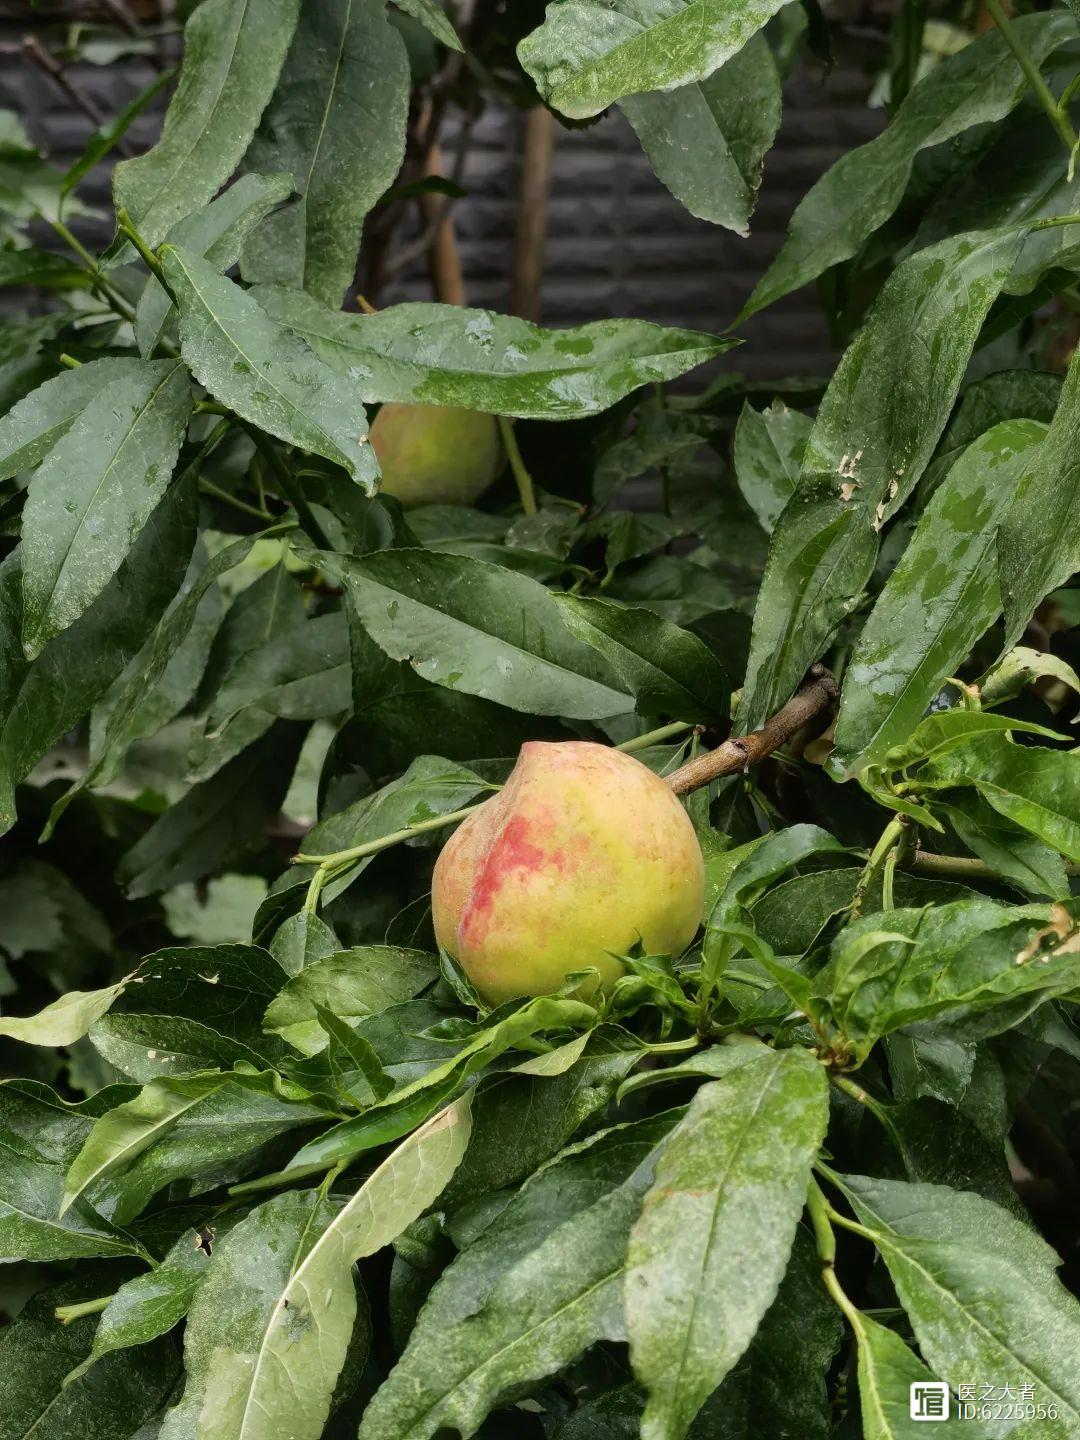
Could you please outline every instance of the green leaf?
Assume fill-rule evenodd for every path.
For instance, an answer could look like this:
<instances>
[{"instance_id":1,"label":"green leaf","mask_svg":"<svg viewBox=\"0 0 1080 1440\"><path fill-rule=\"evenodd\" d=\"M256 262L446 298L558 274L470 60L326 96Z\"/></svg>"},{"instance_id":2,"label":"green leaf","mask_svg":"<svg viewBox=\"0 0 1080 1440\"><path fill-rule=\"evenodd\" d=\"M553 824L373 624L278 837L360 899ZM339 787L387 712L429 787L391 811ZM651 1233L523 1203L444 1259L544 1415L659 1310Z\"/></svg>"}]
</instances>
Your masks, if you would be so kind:
<instances>
[{"instance_id":1,"label":"green leaf","mask_svg":"<svg viewBox=\"0 0 1080 1440\"><path fill-rule=\"evenodd\" d=\"M925 760L938 761L953 749L982 736L1004 736L1013 731L1040 736L1054 740L1062 739L1058 732L1039 725L986 711L952 709L933 713L922 720L905 742L889 751L885 763L889 769L900 770Z\"/></svg>"},{"instance_id":2,"label":"green leaf","mask_svg":"<svg viewBox=\"0 0 1080 1440\"><path fill-rule=\"evenodd\" d=\"M855 256L864 242L887 220L902 200L919 153L941 145L972 128L1002 119L1021 101L1027 85L1002 35L993 28L934 66L908 95L885 130L874 140L845 154L807 194L796 209L784 245L742 311L740 321L817 277L830 267ZM1075 21L1060 12L1020 17L1018 35L1036 65L1075 34Z\"/></svg>"},{"instance_id":3,"label":"green leaf","mask_svg":"<svg viewBox=\"0 0 1080 1440\"><path fill-rule=\"evenodd\" d=\"M847 927L833 942L828 963L815 977L811 992L822 999L859 1059L864 1058L880 1036L910 1024L947 1016L954 1027L963 1019L965 1037L1000 1033L1052 997L1075 990L1080 974L1080 955L1066 913L1043 906L1009 907L980 897L918 909L891 910L868 916Z\"/></svg>"},{"instance_id":4,"label":"green leaf","mask_svg":"<svg viewBox=\"0 0 1080 1440\"><path fill-rule=\"evenodd\" d=\"M183 1319L210 1268L211 1256L200 1242L199 1232L189 1229L177 1240L156 1269L127 1281L118 1288L103 1312L94 1335L92 1349L84 1362L66 1377L65 1388L104 1356L118 1350L145 1345L168 1332ZM222 1242L235 1223L235 1218L226 1213L214 1219L212 1248Z\"/></svg>"},{"instance_id":5,"label":"green leaf","mask_svg":"<svg viewBox=\"0 0 1080 1440\"><path fill-rule=\"evenodd\" d=\"M53 1048L72 1044L87 1032L97 1019L108 1010L116 997L123 992L126 981L121 982L91 991L71 990L35 1014L27 1017L0 1016L0 1034L27 1043Z\"/></svg>"},{"instance_id":6,"label":"green leaf","mask_svg":"<svg viewBox=\"0 0 1080 1440\"><path fill-rule=\"evenodd\" d=\"M518 58L550 106L575 119L596 115L617 100L646 91L668 90L707 78L734 55L781 8L777 0L681 0L613 0L566 0L548 5L544 23L518 44Z\"/></svg>"},{"instance_id":7,"label":"green leaf","mask_svg":"<svg viewBox=\"0 0 1080 1440\"><path fill-rule=\"evenodd\" d=\"M123 379L132 382L144 372L143 366L135 359L108 358L89 362L49 379L12 407L0 421L0 479L6 479L40 464L57 442L111 382Z\"/></svg>"},{"instance_id":8,"label":"green leaf","mask_svg":"<svg viewBox=\"0 0 1080 1440\"><path fill-rule=\"evenodd\" d=\"M185 1330L184 1355L186 1378L182 1399L167 1413L160 1434L162 1440L188 1440L221 1432L205 1428L214 1425L229 1396L218 1392L215 1378L219 1367L225 1370L243 1352L253 1361L288 1282L334 1212L337 1203L313 1190L280 1194L247 1215L215 1246L211 1263L191 1305Z\"/></svg>"},{"instance_id":9,"label":"green leaf","mask_svg":"<svg viewBox=\"0 0 1080 1440\"><path fill-rule=\"evenodd\" d=\"M63 1192L64 1163L90 1128L90 1120L66 1112L36 1095L18 1089L18 1082L0 1084L0 1258L6 1261L20 1260L42 1262L91 1257L120 1257L138 1253L134 1240L101 1217L84 1199L79 1201L62 1217L58 1216Z\"/></svg>"},{"instance_id":10,"label":"green leaf","mask_svg":"<svg viewBox=\"0 0 1080 1440\"><path fill-rule=\"evenodd\" d=\"M706 79L673 89L626 96L620 104L659 179L693 215L745 235L761 181L763 161L779 126L781 106L780 78L769 45L761 34L754 36L721 67Z\"/></svg>"},{"instance_id":11,"label":"green leaf","mask_svg":"<svg viewBox=\"0 0 1080 1440\"><path fill-rule=\"evenodd\" d=\"M296 727L279 721L272 730L227 764L213 778L189 789L179 801L161 814L124 857L116 875L131 899L145 896L213 872L262 839L264 824L277 812L290 784L302 737Z\"/></svg>"},{"instance_id":12,"label":"green leaf","mask_svg":"<svg viewBox=\"0 0 1080 1440\"><path fill-rule=\"evenodd\" d=\"M981 1196L941 1187L846 1176L837 1178L863 1224L870 1229L914 1329L921 1351L934 1374L954 1387L971 1379L973 1373L1007 1376L1009 1385L1033 1384L1041 1404L1057 1406L1058 1418L1037 1421L1039 1430L1052 1440L1066 1440L1080 1428L1080 1382L1074 1361L1080 1342L1080 1307L1053 1275L1060 1259L1030 1226Z\"/></svg>"},{"instance_id":13,"label":"green leaf","mask_svg":"<svg viewBox=\"0 0 1080 1440\"><path fill-rule=\"evenodd\" d=\"M467 1153L444 1194L443 1205L451 1208L521 1183L567 1144L582 1127L599 1119L619 1084L646 1053L636 1038L610 1023L579 1035L576 1039L515 1064L510 1073L483 1078L473 1093L473 1129Z\"/></svg>"},{"instance_id":14,"label":"green leaf","mask_svg":"<svg viewBox=\"0 0 1080 1440\"><path fill-rule=\"evenodd\" d=\"M719 661L698 637L644 609L622 606L598 599L559 595L556 599L572 633L595 649L611 666L622 685L634 694L638 712L643 715L660 715L707 724L725 724L730 711L730 683Z\"/></svg>"},{"instance_id":15,"label":"green leaf","mask_svg":"<svg viewBox=\"0 0 1080 1440\"><path fill-rule=\"evenodd\" d=\"M321 362L305 343L271 319L243 289L219 274L209 261L172 245L161 248L163 274L179 310L182 354L195 375L213 396L262 430L340 465L371 494L379 471L367 437L366 414L353 386Z\"/></svg>"},{"instance_id":16,"label":"green leaf","mask_svg":"<svg viewBox=\"0 0 1080 1440\"><path fill-rule=\"evenodd\" d=\"M995 811L1073 860L1080 860L1080 770L1075 753L1015 744L1003 732L974 738L936 759L922 774L925 783L939 786L974 785Z\"/></svg>"},{"instance_id":17,"label":"green leaf","mask_svg":"<svg viewBox=\"0 0 1080 1440\"><path fill-rule=\"evenodd\" d=\"M1047 431L1035 421L1013 420L994 427L967 448L935 492L897 566L884 586L862 631L847 671L829 769L838 779L881 760L887 750L904 740L919 722L943 682L953 676L974 645L998 615L1001 605L994 549L998 522L1011 501L1018 481Z\"/></svg>"},{"instance_id":18,"label":"green leaf","mask_svg":"<svg viewBox=\"0 0 1080 1440\"><path fill-rule=\"evenodd\" d=\"M415 996L436 978L434 958L419 951L376 945L353 948L314 960L292 977L271 1002L265 1016L265 1026L306 1055L313 1055L325 1048L327 1038L318 1021L318 1007L326 1007L343 1019L355 1019L378 1013Z\"/></svg>"},{"instance_id":19,"label":"green leaf","mask_svg":"<svg viewBox=\"0 0 1080 1440\"><path fill-rule=\"evenodd\" d=\"M247 169L290 172L300 200L265 221L244 245L243 273L246 280L279 283L306 290L336 309L355 275L363 219L394 179L404 155L410 76L406 44L387 18L384 0L322 0L321 4L302 6L298 25L275 92L244 162Z\"/></svg>"},{"instance_id":20,"label":"green leaf","mask_svg":"<svg viewBox=\"0 0 1080 1440\"><path fill-rule=\"evenodd\" d=\"M208 706L207 721L212 733L222 729L238 712L257 706L261 711L287 719L319 719L343 714L351 708L352 677L347 618L342 611L321 614L270 639L239 657Z\"/></svg>"},{"instance_id":21,"label":"green leaf","mask_svg":"<svg viewBox=\"0 0 1080 1440\"><path fill-rule=\"evenodd\" d=\"M129 371L109 381L51 450L31 482L23 517L23 639L25 654L34 659L48 641L78 619L111 580L167 489L191 411L192 397L187 370L178 360L146 362L134 374Z\"/></svg>"},{"instance_id":22,"label":"green leaf","mask_svg":"<svg viewBox=\"0 0 1080 1440\"><path fill-rule=\"evenodd\" d=\"M347 1023L321 1005L317 1010L319 1023L329 1038L327 1057L338 1094L344 1096L361 1108L385 1098L394 1087L394 1081L383 1068L372 1046Z\"/></svg>"},{"instance_id":23,"label":"green leaf","mask_svg":"<svg viewBox=\"0 0 1080 1440\"><path fill-rule=\"evenodd\" d=\"M274 1058L281 1052L277 1044L262 1034L262 1016L267 1004L287 981L287 973L273 955L252 944L187 945L159 950L145 958L121 996L111 1005L112 1014L161 1021L177 1020L196 1021L218 1034Z\"/></svg>"},{"instance_id":24,"label":"green leaf","mask_svg":"<svg viewBox=\"0 0 1080 1440\"><path fill-rule=\"evenodd\" d=\"M295 290L260 286L255 295L271 318L304 338L328 366L349 377L364 402L417 402L459 407L530 419L569 420L602 412L642 385L670 380L731 348L736 341L699 332L665 328L639 320L611 319L554 331L515 317L452 305L419 302L396 305L371 316L338 312Z\"/></svg>"},{"instance_id":25,"label":"green leaf","mask_svg":"<svg viewBox=\"0 0 1080 1440\"><path fill-rule=\"evenodd\" d=\"M197 546L185 581L144 646L123 671L92 712L89 756L83 772L54 804L42 838L47 840L69 804L84 789L109 783L118 774L130 746L145 735L154 733L187 704L202 672L208 637L216 631L220 618L221 596L217 581L249 554L258 537L253 535L233 542L206 564L202 545ZM268 716L264 731L273 720Z\"/></svg>"},{"instance_id":26,"label":"green leaf","mask_svg":"<svg viewBox=\"0 0 1080 1440\"><path fill-rule=\"evenodd\" d=\"M492 787L474 771L436 756L421 755L414 760L402 776L319 823L306 838L303 853L318 854L335 852L377 840L433 818L460 809ZM371 863L373 855L357 859L328 882L322 893L324 900L335 898ZM300 876L309 878L313 871L305 869L298 872Z\"/></svg>"},{"instance_id":27,"label":"green leaf","mask_svg":"<svg viewBox=\"0 0 1080 1440\"><path fill-rule=\"evenodd\" d=\"M300 1098L285 1098L278 1093L274 1076L203 1074L162 1078L144 1087L136 1098L113 1109L98 1120L67 1174L62 1213L90 1188L102 1209L109 1205L115 1223L125 1224L139 1214L160 1189L177 1177L195 1177L251 1155L258 1146L292 1128L327 1120L326 1112Z\"/></svg>"},{"instance_id":28,"label":"green leaf","mask_svg":"<svg viewBox=\"0 0 1080 1440\"><path fill-rule=\"evenodd\" d=\"M757 413L747 400L737 422L733 445L734 468L740 489L766 531L771 534L777 519L796 489L803 458L814 421L777 400L767 409Z\"/></svg>"},{"instance_id":29,"label":"green leaf","mask_svg":"<svg viewBox=\"0 0 1080 1440\"><path fill-rule=\"evenodd\" d=\"M624 1338L622 1295L628 1234L652 1179L657 1155L680 1111L671 1112L606 1131L531 1176L501 1212L449 1266L431 1292L402 1357L364 1413L359 1440L423 1440L446 1428L470 1436L493 1407L569 1363L596 1340Z\"/></svg>"},{"instance_id":30,"label":"green leaf","mask_svg":"<svg viewBox=\"0 0 1080 1440\"><path fill-rule=\"evenodd\" d=\"M283 970L293 977L307 967L340 951L340 944L330 927L314 912L305 908L286 919L277 931L270 946L271 952Z\"/></svg>"},{"instance_id":31,"label":"green leaf","mask_svg":"<svg viewBox=\"0 0 1080 1440\"><path fill-rule=\"evenodd\" d=\"M986 431L1003 421L1014 419L1033 419L1048 425L1052 420L1061 394L1062 376L1043 372L1016 369L999 371L967 385L943 434L933 459L925 471L920 488L929 496L965 449Z\"/></svg>"},{"instance_id":32,"label":"green leaf","mask_svg":"<svg viewBox=\"0 0 1080 1440\"><path fill-rule=\"evenodd\" d=\"M27 664L21 648L21 584L19 551L13 552L0 566L0 776L0 834L10 828L15 818L14 786L36 763L90 708L142 646L183 579L195 538L195 493L192 484L174 486L152 516L114 578L81 619L51 642L32 666Z\"/></svg>"},{"instance_id":33,"label":"green leaf","mask_svg":"<svg viewBox=\"0 0 1080 1440\"><path fill-rule=\"evenodd\" d=\"M463 48L454 28L438 0L393 0L399 9L412 16L427 28L435 38L452 50L461 52Z\"/></svg>"},{"instance_id":34,"label":"green leaf","mask_svg":"<svg viewBox=\"0 0 1080 1440\"><path fill-rule=\"evenodd\" d=\"M1005 613L1006 651L1017 642L1043 597L1071 577L1080 564L1080 462L1076 459L1080 442L1080 362L1074 357L1068 371L1057 410L1043 442L1017 487L1015 498L1004 515L998 539L998 555L1001 590Z\"/></svg>"},{"instance_id":35,"label":"green leaf","mask_svg":"<svg viewBox=\"0 0 1080 1440\"><path fill-rule=\"evenodd\" d=\"M854 1326L858 1347L857 1377L864 1440L922 1440L921 1422L911 1417L911 1388L917 1382L934 1381L937 1377L922 1363L897 1334L866 1315L861 1315ZM945 1422L954 1434L962 1431L961 1423L953 1418ZM951 1412L951 1398L945 1406Z\"/></svg>"},{"instance_id":36,"label":"green leaf","mask_svg":"<svg viewBox=\"0 0 1080 1440\"><path fill-rule=\"evenodd\" d=\"M630 1236L625 1292L631 1358L635 1373L650 1393L641 1428L643 1440L682 1439L701 1405L747 1348L786 1270L813 1160L824 1135L828 1117L828 1087L820 1064L803 1050L771 1052L700 1089L658 1160L654 1179ZM752 1270L747 1270L746 1255L754 1255Z\"/></svg>"},{"instance_id":37,"label":"green leaf","mask_svg":"<svg viewBox=\"0 0 1080 1440\"><path fill-rule=\"evenodd\" d=\"M86 1440L89 1436L127 1440L165 1404L178 1376L177 1354L170 1342L162 1340L136 1352L106 1357L91 1375L83 1375L65 1388L64 1379L89 1354L97 1321L89 1315L62 1326L54 1317L56 1306L90 1300L96 1293L83 1278L41 1290L29 1300L16 1319L0 1331L0 1438L6 1440Z\"/></svg>"},{"instance_id":38,"label":"green leaf","mask_svg":"<svg viewBox=\"0 0 1080 1440\"><path fill-rule=\"evenodd\" d=\"M212 199L238 166L273 90L296 24L300 0L202 0L185 28L184 56L177 89L170 104L159 141L147 154L120 163L114 171L113 192L117 208L124 207L148 244L157 246L175 223Z\"/></svg>"},{"instance_id":39,"label":"green leaf","mask_svg":"<svg viewBox=\"0 0 1080 1440\"><path fill-rule=\"evenodd\" d=\"M88 139L81 153L65 173L61 190L61 199L70 193L92 169L108 155L127 132L133 123L175 77L175 70L164 70L120 109L108 122L98 127Z\"/></svg>"},{"instance_id":40,"label":"green leaf","mask_svg":"<svg viewBox=\"0 0 1080 1440\"><path fill-rule=\"evenodd\" d=\"M808 667L820 655L840 622L858 602L877 555L879 526L900 506L921 475L948 417L981 324L1010 269L1022 237L1015 231L1004 234L964 234L912 255L894 271L880 293L861 331L845 352L823 400L809 438L797 490L776 525L755 616L750 658L738 719L739 730L754 729L790 697Z\"/></svg>"},{"instance_id":41,"label":"green leaf","mask_svg":"<svg viewBox=\"0 0 1080 1440\"><path fill-rule=\"evenodd\" d=\"M477 1033L448 1058L410 1068L421 1071L360 1115L331 1128L297 1152L279 1178L290 1178L311 1173L337 1163L350 1163L363 1152L406 1133L474 1076L508 1051L528 1045L537 1036L550 1031L595 1027L599 1014L585 1002L545 995L528 1001L500 1019L499 1013L477 1024ZM362 1039L370 1038L361 1025Z\"/></svg>"},{"instance_id":42,"label":"green leaf","mask_svg":"<svg viewBox=\"0 0 1080 1440\"><path fill-rule=\"evenodd\" d=\"M634 701L595 650L573 636L553 595L534 580L475 559L413 549L380 552L363 558L323 555L324 567L345 584L351 604L372 639L393 659L405 660L426 680L533 714L595 719L631 711Z\"/></svg>"},{"instance_id":43,"label":"green leaf","mask_svg":"<svg viewBox=\"0 0 1080 1440\"><path fill-rule=\"evenodd\" d=\"M1080 678L1075 669L1059 656L1042 652L1029 647L1018 646L1006 652L978 683L983 706L996 705L1021 694L1027 686L1042 678L1057 680L1075 692L1080 693Z\"/></svg>"},{"instance_id":44,"label":"green leaf","mask_svg":"<svg viewBox=\"0 0 1080 1440\"><path fill-rule=\"evenodd\" d=\"M220 272L227 270L239 260L244 242L253 229L292 191L291 176L249 174L241 177L217 199L179 220L168 232L165 240L207 260ZM170 330L174 311L172 298L152 274L147 279L137 305L135 328L136 341L142 354L148 357Z\"/></svg>"},{"instance_id":45,"label":"green leaf","mask_svg":"<svg viewBox=\"0 0 1080 1440\"><path fill-rule=\"evenodd\" d=\"M961 841L996 873L1034 894L1055 899L1068 899L1070 892L1069 879L1063 861L1055 849L1002 818L978 793L962 793L951 796L949 802L934 801L934 810L948 819Z\"/></svg>"},{"instance_id":46,"label":"green leaf","mask_svg":"<svg viewBox=\"0 0 1080 1440\"><path fill-rule=\"evenodd\" d=\"M195 1020L169 1015L110 1013L98 1020L90 1031L91 1042L98 1053L123 1075L139 1083L149 1083L161 1076L215 1069L228 1069L239 1063L258 1068L264 1062L260 1054L243 1043Z\"/></svg>"},{"instance_id":47,"label":"green leaf","mask_svg":"<svg viewBox=\"0 0 1080 1440\"><path fill-rule=\"evenodd\" d=\"M270 1440L285 1431L296 1440L317 1440L322 1435L339 1371L344 1363L357 1311L351 1269L355 1262L382 1249L436 1200L464 1156L471 1125L468 1095L433 1118L395 1149L307 1246L266 1319L255 1344L223 1343L211 1363L206 1384L207 1404L214 1418L199 1425L206 1440Z\"/></svg>"},{"instance_id":48,"label":"green leaf","mask_svg":"<svg viewBox=\"0 0 1080 1440\"><path fill-rule=\"evenodd\" d=\"M24 248L0 250L0 288L38 286L55 290L85 288L90 283L87 273L60 255L29 246Z\"/></svg>"}]
</instances>

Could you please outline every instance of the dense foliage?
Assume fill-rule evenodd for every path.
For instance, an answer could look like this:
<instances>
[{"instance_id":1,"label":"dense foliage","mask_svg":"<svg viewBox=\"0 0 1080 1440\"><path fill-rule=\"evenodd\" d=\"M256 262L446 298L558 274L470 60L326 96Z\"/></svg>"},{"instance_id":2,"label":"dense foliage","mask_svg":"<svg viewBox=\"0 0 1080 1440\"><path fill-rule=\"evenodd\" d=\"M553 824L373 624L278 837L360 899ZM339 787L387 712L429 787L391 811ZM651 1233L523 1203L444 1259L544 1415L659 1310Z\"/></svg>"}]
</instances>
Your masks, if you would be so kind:
<instances>
[{"instance_id":1,"label":"dense foliage","mask_svg":"<svg viewBox=\"0 0 1080 1440\"><path fill-rule=\"evenodd\" d=\"M0 123L0 280L49 299L0 331L0 1259L0 1440L250 1440L461 1436L674 1440L914 1440L910 1386L943 1379L979 1436L1080 1438L1080 1132L1080 769L1076 746L1080 539L1080 361L1073 361L1080 225L1072 94L1080 77L1080 29L1073 9L933 17L915 0L898 7L880 138L845 155L806 195L739 321L813 280L844 351L834 375L749 386L727 360L699 385L680 379L736 340L607 316L569 331L445 303L357 304L354 277L385 272L390 216L447 217L457 181L424 172L435 113L542 104L575 125L619 105L663 184L701 220L745 232L780 113L780 77L828 47L826 18L780 0L560 0L444 9L422 0L205 0L188 10L182 65L98 131L66 174L38 153L17 115ZM678 784L706 860L703 926L685 955L628 954L611 992L583 1000L579 972L555 992L487 1008L431 933L431 865L451 826L500 787L526 739L617 744ZM475 505L402 505L379 492L373 407L416 403L494 416L503 472ZM158 143L114 167L117 236L101 257L85 249L80 187L166 83L172 88ZM654 510L619 508L624 485L657 476Z\"/></svg>"}]
</instances>

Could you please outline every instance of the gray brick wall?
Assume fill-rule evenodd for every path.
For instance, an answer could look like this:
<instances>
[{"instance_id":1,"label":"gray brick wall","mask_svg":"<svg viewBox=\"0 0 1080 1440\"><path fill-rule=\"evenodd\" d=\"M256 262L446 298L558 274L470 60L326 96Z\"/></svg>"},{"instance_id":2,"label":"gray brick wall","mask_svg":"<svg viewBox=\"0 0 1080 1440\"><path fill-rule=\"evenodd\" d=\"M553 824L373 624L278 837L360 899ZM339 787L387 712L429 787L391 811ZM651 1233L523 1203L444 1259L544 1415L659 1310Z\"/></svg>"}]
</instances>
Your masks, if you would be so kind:
<instances>
[{"instance_id":1,"label":"gray brick wall","mask_svg":"<svg viewBox=\"0 0 1080 1440\"><path fill-rule=\"evenodd\" d=\"M558 326L606 315L635 315L664 323L719 330L729 323L781 242L790 213L811 183L844 151L872 137L883 125L883 115L862 103L870 82L850 59L823 80L811 61L785 87L784 117L777 144L766 160L765 179L749 238L743 239L690 217L654 177L628 124L615 112L585 130L558 129L554 159L542 320ZM513 246L522 118L519 112L491 106L476 127L463 180L470 194L456 205L454 215L471 303L497 308L507 305ZM26 6L0 6L0 104L22 112L34 136L61 165L77 155L92 125L52 81L20 51L21 35L40 24ZM836 360L812 290L788 298L752 321L744 333L746 344L721 363L756 377L829 372ZM154 72L146 58L130 57L107 67L72 64L69 75L104 115L110 115L149 82ZM108 234L108 172L103 165L84 193L102 212L100 220L80 221L80 230L102 243ZM430 296L424 265L418 262L388 286L381 301ZM129 134L136 151L154 141L159 113L144 115Z\"/></svg>"}]
</instances>

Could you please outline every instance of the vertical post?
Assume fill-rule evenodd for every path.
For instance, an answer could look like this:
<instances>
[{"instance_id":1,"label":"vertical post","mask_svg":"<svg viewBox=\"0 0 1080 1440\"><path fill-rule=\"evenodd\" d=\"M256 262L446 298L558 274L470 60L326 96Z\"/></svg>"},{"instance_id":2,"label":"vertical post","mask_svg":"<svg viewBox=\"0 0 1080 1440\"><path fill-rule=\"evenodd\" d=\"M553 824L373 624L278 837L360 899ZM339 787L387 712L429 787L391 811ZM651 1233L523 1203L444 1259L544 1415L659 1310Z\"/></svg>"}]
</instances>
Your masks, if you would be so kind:
<instances>
[{"instance_id":1,"label":"vertical post","mask_svg":"<svg viewBox=\"0 0 1080 1440\"><path fill-rule=\"evenodd\" d=\"M429 267L434 291L438 300L445 303L464 306L466 302L464 278L451 215L447 213L437 225L428 253ZM421 208L425 223L430 224L446 207L445 197L438 195L424 195L421 199ZM437 144L432 144L425 161L425 175L439 175L443 173L441 153Z\"/></svg>"},{"instance_id":2,"label":"vertical post","mask_svg":"<svg viewBox=\"0 0 1080 1440\"><path fill-rule=\"evenodd\" d=\"M554 121L550 111L541 104L529 111L526 122L522 163L522 176L518 212L514 267L509 309L512 314L534 321L540 317L540 295L543 273L548 221L548 207L554 137Z\"/></svg>"}]
</instances>

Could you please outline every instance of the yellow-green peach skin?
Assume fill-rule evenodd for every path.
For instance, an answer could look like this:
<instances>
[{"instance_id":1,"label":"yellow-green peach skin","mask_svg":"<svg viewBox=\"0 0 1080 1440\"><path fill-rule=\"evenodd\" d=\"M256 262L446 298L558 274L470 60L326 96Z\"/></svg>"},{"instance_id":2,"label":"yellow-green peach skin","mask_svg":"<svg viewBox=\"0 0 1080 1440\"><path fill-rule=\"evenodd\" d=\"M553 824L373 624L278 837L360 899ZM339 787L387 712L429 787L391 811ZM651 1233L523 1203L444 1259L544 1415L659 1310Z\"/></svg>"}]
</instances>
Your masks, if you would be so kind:
<instances>
[{"instance_id":1,"label":"yellow-green peach skin","mask_svg":"<svg viewBox=\"0 0 1080 1440\"><path fill-rule=\"evenodd\" d=\"M491 415L458 408L406 403L384 403L374 420L369 435L382 472L381 491L398 499L405 508L429 504L472 505L503 469L504 457L496 419Z\"/></svg>"},{"instance_id":2,"label":"yellow-green peach skin","mask_svg":"<svg viewBox=\"0 0 1080 1440\"><path fill-rule=\"evenodd\" d=\"M682 806L662 780L633 757L596 743L525 743L506 786L465 820L441 851L433 876L433 916L437 943L455 957L484 999L490 1003L556 990L569 972L595 966L609 987L623 970L616 957L640 941L648 954L679 954L693 938L701 919L704 894L703 860L694 829Z\"/></svg>"}]
</instances>

